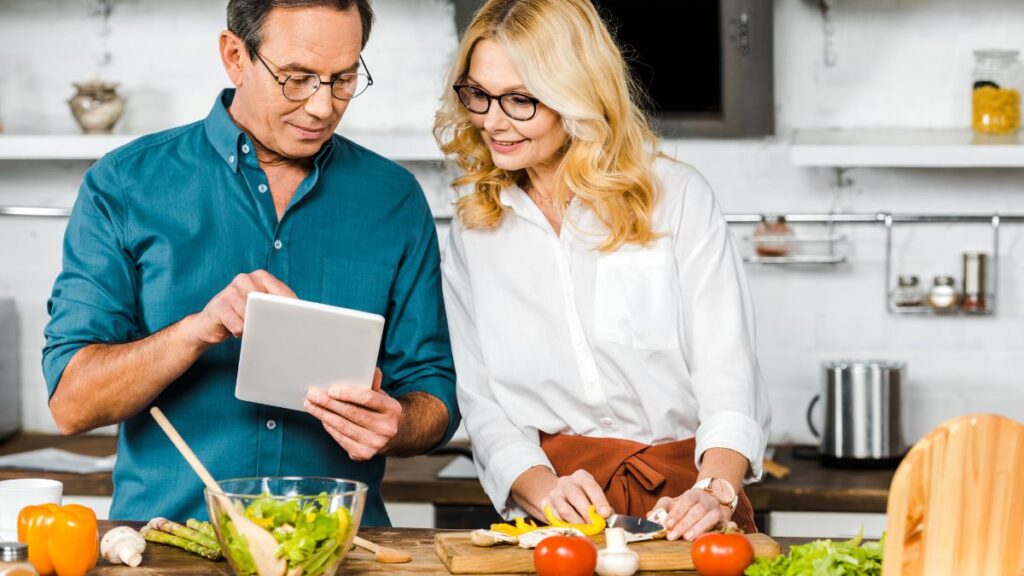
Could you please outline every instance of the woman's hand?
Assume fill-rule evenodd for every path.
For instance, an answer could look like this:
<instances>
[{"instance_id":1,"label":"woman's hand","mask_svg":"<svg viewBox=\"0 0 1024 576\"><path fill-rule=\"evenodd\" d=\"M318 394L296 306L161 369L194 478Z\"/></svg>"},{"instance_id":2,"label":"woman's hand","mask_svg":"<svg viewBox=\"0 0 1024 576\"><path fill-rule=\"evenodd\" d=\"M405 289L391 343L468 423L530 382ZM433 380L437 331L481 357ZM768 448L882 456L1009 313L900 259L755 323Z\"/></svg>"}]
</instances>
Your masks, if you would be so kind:
<instances>
[{"instance_id":1,"label":"woman's hand","mask_svg":"<svg viewBox=\"0 0 1024 576\"><path fill-rule=\"evenodd\" d=\"M561 520L572 523L589 523L588 507L593 504L599 514L607 518L611 513L611 508L601 488L591 474L583 470L579 470L568 476L559 477L547 466L535 466L522 473L513 484L511 491L514 501L529 514L539 520L545 520L544 507L550 506L554 514Z\"/></svg>"},{"instance_id":2,"label":"woman's hand","mask_svg":"<svg viewBox=\"0 0 1024 576\"><path fill-rule=\"evenodd\" d=\"M600 515L607 518L612 511L603 490L590 473L584 470L578 470L570 475L559 477L554 485L540 504L541 510L549 505L558 518L569 523L586 524L590 522L588 510L592 503Z\"/></svg>"},{"instance_id":3,"label":"woman's hand","mask_svg":"<svg viewBox=\"0 0 1024 576\"><path fill-rule=\"evenodd\" d=\"M661 498L657 503L654 510L662 509L668 512L663 524L668 531L667 540L676 540L681 536L689 541L693 541L699 536L717 526L729 524L732 513L731 507L722 504L713 495L699 488L692 488L676 498Z\"/></svg>"}]
</instances>

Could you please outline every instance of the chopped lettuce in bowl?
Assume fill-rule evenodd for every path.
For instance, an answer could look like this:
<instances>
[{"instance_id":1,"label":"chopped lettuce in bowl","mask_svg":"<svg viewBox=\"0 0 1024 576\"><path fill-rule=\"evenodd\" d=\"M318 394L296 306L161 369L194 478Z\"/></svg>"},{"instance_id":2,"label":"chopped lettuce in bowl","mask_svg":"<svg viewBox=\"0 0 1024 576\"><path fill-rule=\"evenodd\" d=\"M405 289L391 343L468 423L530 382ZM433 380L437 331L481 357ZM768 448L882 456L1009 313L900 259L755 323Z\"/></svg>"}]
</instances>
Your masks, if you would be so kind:
<instances>
[{"instance_id":1,"label":"chopped lettuce in bowl","mask_svg":"<svg viewBox=\"0 0 1024 576\"><path fill-rule=\"evenodd\" d=\"M226 496L250 520L269 531L278 543L276 556L287 560L289 574L300 570L303 576L333 576L350 548L361 518L367 488L365 484L341 479L300 477L267 477L225 480L219 483ZM235 527L228 514L220 508L219 500L206 490L208 511L227 558L235 572L241 576L256 575L256 568L246 540Z\"/></svg>"}]
</instances>

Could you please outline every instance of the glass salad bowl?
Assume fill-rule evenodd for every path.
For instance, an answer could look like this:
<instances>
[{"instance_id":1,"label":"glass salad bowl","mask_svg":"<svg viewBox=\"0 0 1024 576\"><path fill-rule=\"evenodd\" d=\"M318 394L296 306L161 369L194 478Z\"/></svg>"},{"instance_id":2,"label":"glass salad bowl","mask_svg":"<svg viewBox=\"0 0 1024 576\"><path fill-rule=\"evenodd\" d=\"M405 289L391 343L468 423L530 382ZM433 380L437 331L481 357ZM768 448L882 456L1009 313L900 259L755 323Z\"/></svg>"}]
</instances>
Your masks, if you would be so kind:
<instances>
[{"instance_id":1,"label":"glass salad bowl","mask_svg":"<svg viewBox=\"0 0 1024 576\"><path fill-rule=\"evenodd\" d=\"M257 571L248 543L235 526L230 516L222 507L228 501L247 518L273 535L278 544L275 556L287 560L287 573L300 573L304 576L334 576L350 549L362 516L367 490L365 483L343 479L315 477L253 477L218 481L222 492L216 494L208 488L204 490L208 513L225 556L236 574L243 576L255 575Z\"/></svg>"}]
</instances>

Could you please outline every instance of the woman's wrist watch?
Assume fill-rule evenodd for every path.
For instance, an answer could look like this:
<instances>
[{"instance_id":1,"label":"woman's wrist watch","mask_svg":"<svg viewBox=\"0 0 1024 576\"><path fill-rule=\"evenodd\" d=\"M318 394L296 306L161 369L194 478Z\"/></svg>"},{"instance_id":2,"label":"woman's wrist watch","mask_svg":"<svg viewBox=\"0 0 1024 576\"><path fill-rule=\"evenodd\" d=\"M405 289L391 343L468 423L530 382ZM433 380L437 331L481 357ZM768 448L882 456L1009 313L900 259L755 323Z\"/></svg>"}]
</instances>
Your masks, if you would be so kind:
<instances>
[{"instance_id":1,"label":"woman's wrist watch","mask_svg":"<svg viewBox=\"0 0 1024 576\"><path fill-rule=\"evenodd\" d=\"M695 483L692 488L702 490L708 493L714 497L724 506L728 506L734 513L738 503L738 495L734 487L729 481L722 478L706 477Z\"/></svg>"}]
</instances>

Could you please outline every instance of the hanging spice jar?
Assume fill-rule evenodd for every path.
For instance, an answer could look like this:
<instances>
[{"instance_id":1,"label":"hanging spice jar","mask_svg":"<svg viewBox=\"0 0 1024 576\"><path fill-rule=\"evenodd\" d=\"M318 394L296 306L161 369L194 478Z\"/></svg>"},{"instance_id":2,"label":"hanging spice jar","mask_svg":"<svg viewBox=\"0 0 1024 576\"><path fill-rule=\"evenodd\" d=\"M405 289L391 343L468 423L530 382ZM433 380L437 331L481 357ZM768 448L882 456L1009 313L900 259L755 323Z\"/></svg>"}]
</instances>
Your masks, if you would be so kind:
<instances>
[{"instance_id":1,"label":"hanging spice jar","mask_svg":"<svg viewBox=\"0 0 1024 576\"><path fill-rule=\"evenodd\" d=\"M958 307L959 299L955 287L955 283L953 277L949 276L935 276L932 288L928 297L928 302L930 306L938 311L949 311L954 310Z\"/></svg>"},{"instance_id":2,"label":"hanging spice jar","mask_svg":"<svg viewBox=\"0 0 1024 576\"><path fill-rule=\"evenodd\" d=\"M768 257L779 257L787 255L790 250L794 234L783 216L765 215L755 229L753 233L755 250L758 255Z\"/></svg>"}]
</instances>

